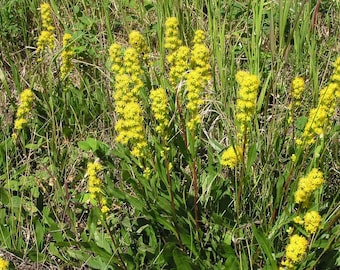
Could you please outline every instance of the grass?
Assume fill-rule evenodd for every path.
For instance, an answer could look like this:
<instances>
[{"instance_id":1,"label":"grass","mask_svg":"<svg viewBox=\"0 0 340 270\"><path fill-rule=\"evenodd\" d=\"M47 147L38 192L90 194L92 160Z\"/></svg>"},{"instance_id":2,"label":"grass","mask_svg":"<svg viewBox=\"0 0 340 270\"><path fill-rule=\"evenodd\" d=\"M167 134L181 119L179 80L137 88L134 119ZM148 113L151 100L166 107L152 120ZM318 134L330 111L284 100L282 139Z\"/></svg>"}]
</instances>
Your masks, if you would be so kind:
<instances>
[{"instance_id":1,"label":"grass","mask_svg":"<svg viewBox=\"0 0 340 270\"><path fill-rule=\"evenodd\" d=\"M26 269L31 266L37 269L278 269L287 258L286 248L293 233L303 236L308 242L306 253L291 269L335 269L340 266L339 209L339 106L335 107L324 135L310 145L297 146L296 140L301 137L308 120L310 110L318 106L320 91L331 82L334 61L339 57L340 15L340 1L214 1L208 0L184 1L50 1L55 47L45 51L40 62L36 49L38 37L43 29L39 7L42 1L0 1L4 7L0 12L0 90L0 122L2 129L0 136L0 255L9 262L9 269ZM138 96L144 119L143 125L148 146L144 158L131 155L132 145L124 145L116 141L118 134L114 127L122 116L116 111L117 74L112 73L109 49L112 43L119 43L125 51L129 46L129 33L134 30L141 31L150 50L150 66L144 66L143 85ZM180 87L171 85L168 78L171 65L166 58L170 51L165 48L165 20L175 16L179 22L179 36L184 45L191 47L196 29L202 29L206 35L205 43L210 53L211 77L200 96L205 101L200 108L201 124L192 131L186 126L192 114L188 109L186 79ZM254 113L246 131L240 131L236 102L239 96L240 87L235 78L238 70L247 70L258 77L260 81ZM325 183L314 193L307 208L295 203L294 195L298 188L299 179L307 175L314 167L323 172ZM154 128L158 125L149 96L151 89L163 86L168 96L169 123L165 136L159 135ZM33 105L27 117L28 123L20 132L14 129L20 94L29 87L34 93ZM72 34L73 68L65 81L60 76L61 55L64 50L62 40L65 32ZM88 163L98 161L104 168L95 175L102 181L101 194L91 198L88 187ZM295 223L293 217L302 216L309 210L318 211L323 220L315 233L309 233L303 225ZM301 105L292 112L289 108L292 98L292 80L297 76L304 77L306 90L302 95ZM222 166L221 157L224 150L241 144L243 152L234 169ZM101 213L105 204L109 207L108 213ZM294 163L290 158L293 154L298 158ZM293 112L294 122L287 121ZM16 132L18 136L15 141L11 135ZM101 195L107 202L101 202Z\"/></svg>"}]
</instances>

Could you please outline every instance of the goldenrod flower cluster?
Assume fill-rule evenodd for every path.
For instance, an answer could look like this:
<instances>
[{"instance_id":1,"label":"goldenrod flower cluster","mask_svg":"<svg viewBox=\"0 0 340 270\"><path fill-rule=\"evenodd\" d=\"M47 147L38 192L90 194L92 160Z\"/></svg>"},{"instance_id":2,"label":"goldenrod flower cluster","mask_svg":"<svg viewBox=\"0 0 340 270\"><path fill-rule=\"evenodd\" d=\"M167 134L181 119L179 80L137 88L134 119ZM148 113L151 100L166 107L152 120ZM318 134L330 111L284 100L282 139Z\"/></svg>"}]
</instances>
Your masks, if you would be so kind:
<instances>
[{"instance_id":1,"label":"goldenrod flower cluster","mask_svg":"<svg viewBox=\"0 0 340 270\"><path fill-rule=\"evenodd\" d=\"M221 160L221 165L231 167L229 168L234 168L241 159L242 157L242 148L239 146L234 146L236 147L230 146L229 148L222 153Z\"/></svg>"},{"instance_id":2,"label":"goldenrod flower cluster","mask_svg":"<svg viewBox=\"0 0 340 270\"><path fill-rule=\"evenodd\" d=\"M155 89L151 90L150 94L151 104L151 109L154 115L154 116L158 123L158 127L157 125L156 130L163 138L166 138L166 130L168 126L169 122L169 110L166 91L162 88L157 88L159 89Z\"/></svg>"},{"instance_id":3,"label":"goldenrod flower cluster","mask_svg":"<svg viewBox=\"0 0 340 270\"><path fill-rule=\"evenodd\" d=\"M34 97L33 93L31 89L26 89L20 94L19 101L19 105L16 114L16 119L14 123L14 127L17 132L19 132L27 122L27 117L32 107L33 97ZM13 135L15 139L17 137L16 133L14 133Z\"/></svg>"},{"instance_id":4,"label":"goldenrod flower cluster","mask_svg":"<svg viewBox=\"0 0 340 270\"><path fill-rule=\"evenodd\" d=\"M302 92L303 92L305 88L305 84L304 79L300 77L296 77L292 82L292 96L294 100L294 105L299 106L300 104Z\"/></svg>"},{"instance_id":5,"label":"goldenrod flower cluster","mask_svg":"<svg viewBox=\"0 0 340 270\"><path fill-rule=\"evenodd\" d=\"M171 17L167 19L165 23L165 45L164 43L165 48L171 50L169 51L174 51L178 49L179 45L180 47L182 43L179 37L178 27L179 25L178 21L176 17Z\"/></svg>"},{"instance_id":6,"label":"goldenrod flower cluster","mask_svg":"<svg viewBox=\"0 0 340 270\"><path fill-rule=\"evenodd\" d=\"M336 106L337 106L340 98L340 61L340 57L335 61L334 68L334 72L331 78L331 82L325 87L320 91L319 96L318 104L316 108L311 109L308 120L307 122L301 139L297 139L296 142L299 146L305 143L309 145L315 142L315 137L318 136L323 139L325 133L328 129L330 117L334 114Z\"/></svg>"},{"instance_id":7,"label":"goldenrod flower cluster","mask_svg":"<svg viewBox=\"0 0 340 270\"><path fill-rule=\"evenodd\" d=\"M324 182L323 175L323 173L316 168L314 168L304 177L300 178L298 184L298 188L294 195L295 199L295 203L296 203L300 204L301 202L304 206L308 206L310 197L314 191L321 187L321 186Z\"/></svg>"},{"instance_id":8,"label":"goldenrod flower cluster","mask_svg":"<svg viewBox=\"0 0 340 270\"><path fill-rule=\"evenodd\" d=\"M110 210L107 206L107 202L105 198L103 198L101 191L102 183L101 179L96 175L103 169L101 164L98 162L91 162L87 164L87 169L86 173L88 177L88 190L92 198L98 201L102 213L105 214Z\"/></svg>"},{"instance_id":9,"label":"goldenrod flower cluster","mask_svg":"<svg viewBox=\"0 0 340 270\"><path fill-rule=\"evenodd\" d=\"M136 49L131 47L125 50L123 60L124 66L123 64L124 72L130 74L131 78L134 80L139 79L138 77L143 74L143 72L139 59L139 55Z\"/></svg>"},{"instance_id":10,"label":"goldenrod flower cluster","mask_svg":"<svg viewBox=\"0 0 340 270\"><path fill-rule=\"evenodd\" d=\"M260 82L259 78L255 75L250 74L246 71L238 71L236 75L236 80L241 86L239 91L237 100L236 105L236 119L239 125L238 138L242 137L246 134L248 125L249 125L255 112L257 93L259 86ZM229 167L234 168L244 154L242 148L239 146L231 146L226 150L222 154L221 164Z\"/></svg>"},{"instance_id":11,"label":"goldenrod flower cluster","mask_svg":"<svg viewBox=\"0 0 340 270\"><path fill-rule=\"evenodd\" d=\"M189 47L185 46L180 46L178 49L171 54L167 56L167 59L170 65L171 65L169 73L169 80L172 86L176 87L180 81L185 79L187 73L190 66L189 62L190 56L190 51Z\"/></svg>"},{"instance_id":12,"label":"goldenrod flower cluster","mask_svg":"<svg viewBox=\"0 0 340 270\"><path fill-rule=\"evenodd\" d=\"M211 78L211 66L209 62L209 49L204 45L205 35L204 31L200 30L195 31L194 41L194 45L191 54L191 67L192 69L197 71L202 77L203 81L208 82Z\"/></svg>"},{"instance_id":13,"label":"goldenrod flower cluster","mask_svg":"<svg viewBox=\"0 0 340 270\"><path fill-rule=\"evenodd\" d=\"M111 70L116 73L118 73L121 69L122 71L124 70L120 68L124 65L122 65L123 61L121 53L122 49L122 48L119 44L113 43L110 47L109 52L111 63Z\"/></svg>"},{"instance_id":14,"label":"goldenrod flower cluster","mask_svg":"<svg viewBox=\"0 0 340 270\"><path fill-rule=\"evenodd\" d=\"M187 90L188 92L187 97L188 101L187 108L190 113L190 118L187 124L190 131L194 130L201 121L201 117L199 113L199 109L203 102L201 97L202 93L208 82L211 78L211 67L209 63L209 50L203 43L205 36L204 32L202 30L198 30L195 32L194 43L193 48L191 52L191 71L187 75Z\"/></svg>"},{"instance_id":15,"label":"goldenrod flower cluster","mask_svg":"<svg viewBox=\"0 0 340 270\"><path fill-rule=\"evenodd\" d=\"M121 47L114 43L110 48L110 56L112 63L112 71L116 72L115 81L115 91L113 95L115 102L115 110L118 115L118 120L115 126L115 128L118 133L116 141L125 145L130 144L132 148L131 154L137 157L142 157L144 150L147 145L143 123L144 123L143 112L140 103L140 92L144 85L141 79L143 72L141 65L141 56L138 52L138 48L142 48L140 44L144 44L140 39L139 34L135 32L130 40L139 40L133 43L137 48L131 47L126 49L123 56L121 56Z\"/></svg>"},{"instance_id":16,"label":"goldenrod flower cluster","mask_svg":"<svg viewBox=\"0 0 340 270\"><path fill-rule=\"evenodd\" d=\"M165 24L166 28L165 33L165 48L169 50L169 54L167 56L167 60L170 65L169 80L174 89L177 87L179 83L186 81L187 97L187 101L188 103L186 107L189 113L189 119L187 122L188 129L192 131L196 129L197 125L202 121L199 113L199 109L203 102L201 94L211 77L211 67L209 63L209 49L204 45L205 35L202 30L197 30L195 33L193 48L190 50L188 46L183 46L178 33L178 20L173 17L167 19Z\"/></svg>"},{"instance_id":17,"label":"goldenrod flower cluster","mask_svg":"<svg viewBox=\"0 0 340 270\"><path fill-rule=\"evenodd\" d=\"M144 38L139 31L132 31L129 35L129 44L130 44L132 48L136 49L137 53L141 56L143 61L147 61L149 59L149 55L150 49L147 44Z\"/></svg>"},{"instance_id":18,"label":"goldenrod flower cluster","mask_svg":"<svg viewBox=\"0 0 340 270\"><path fill-rule=\"evenodd\" d=\"M74 53L73 48L70 47L70 43L72 39L72 35L68 33L65 33L63 39L63 51L61 54L62 62L60 70L61 74L61 79L63 80L69 73L72 70L73 66L72 61L71 61L74 56Z\"/></svg>"},{"instance_id":19,"label":"goldenrod flower cluster","mask_svg":"<svg viewBox=\"0 0 340 270\"><path fill-rule=\"evenodd\" d=\"M168 49L169 53L167 56L167 60L170 64L169 79L170 82L173 87L177 86L177 85L181 80L185 79L185 76L189 68L190 50L187 46L182 46L182 42L179 38L178 27L178 21L176 17L171 17L166 20L165 25L165 48Z\"/></svg>"},{"instance_id":20,"label":"goldenrod flower cluster","mask_svg":"<svg viewBox=\"0 0 340 270\"><path fill-rule=\"evenodd\" d=\"M201 98L201 93L204 87L204 82L203 78L199 72L198 70L193 70L188 73L187 78L187 90L188 92L187 97L188 101L187 108L190 113L190 118L187 122L188 129L192 131L195 130L197 125L201 123L201 117L199 113L199 107L203 104L203 100Z\"/></svg>"},{"instance_id":21,"label":"goldenrod flower cluster","mask_svg":"<svg viewBox=\"0 0 340 270\"><path fill-rule=\"evenodd\" d=\"M8 269L9 263L8 261L0 257L0 270L7 270Z\"/></svg>"},{"instance_id":22,"label":"goldenrod flower cluster","mask_svg":"<svg viewBox=\"0 0 340 270\"><path fill-rule=\"evenodd\" d=\"M305 84L304 79L300 77L296 77L292 82L292 92L291 97L292 95L292 100L290 104L289 105L290 115L287 122L292 123L293 119L294 109L301 104L301 95L305 88Z\"/></svg>"},{"instance_id":23,"label":"goldenrod flower cluster","mask_svg":"<svg viewBox=\"0 0 340 270\"><path fill-rule=\"evenodd\" d=\"M53 33L55 28L52 25L51 9L49 4L47 3L43 3L40 7L41 12L42 24L42 31L38 39L37 44L37 51L38 53L42 51L47 47L51 49L55 48L54 47L54 38Z\"/></svg>"},{"instance_id":24,"label":"goldenrod flower cluster","mask_svg":"<svg viewBox=\"0 0 340 270\"><path fill-rule=\"evenodd\" d=\"M335 60L334 65L334 71L332 76L331 77L331 82L335 83L339 85L340 85L340 57L339 57ZM338 92L337 90L336 94L339 99L340 95L340 91L338 88Z\"/></svg>"},{"instance_id":25,"label":"goldenrod flower cluster","mask_svg":"<svg viewBox=\"0 0 340 270\"><path fill-rule=\"evenodd\" d=\"M246 71L238 71L236 75L236 80L240 85L240 89L238 93L238 96L236 104L236 118L240 126L240 136L246 133L247 127L251 121L253 116L255 112L256 101L257 97L257 93L259 86L260 82L259 78L255 75L250 74Z\"/></svg>"},{"instance_id":26,"label":"goldenrod flower cluster","mask_svg":"<svg viewBox=\"0 0 340 270\"><path fill-rule=\"evenodd\" d=\"M296 234L295 234L290 237L289 243L286 248L285 255L286 259L280 263L282 264L280 265L287 267L288 269L292 269L294 268L294 264L301 262L306 253L307 249L308 243L307 239L302 236L300 236Z\"/></svg>"},{"instance_id":27,"label":"goldenrod flower cluster","mask_svg":"<svg viewBox=\"0 0 340 270\"><path fill-rule=\"evenodd\" d=\"M308 211L305 215L303 219L299 216L298 216L293 219L294 222L298 224L303 225L307 233L311 234L316 232L321 226L322 217L321 217L317 211Z\"/></svg>"},{"instance_id":28,"label":"goldenrod flower cluster","mask_svg":"<svg viewBox=\"0 0 340 270\"><path fill-rule=\"evenodd\" d=\"M308 233L312 234L314 233L320 228L322 219L318 212L316 211L310 211L306 213L304 219L304 227L307 232Z\"/></svg>"}]
</instances>

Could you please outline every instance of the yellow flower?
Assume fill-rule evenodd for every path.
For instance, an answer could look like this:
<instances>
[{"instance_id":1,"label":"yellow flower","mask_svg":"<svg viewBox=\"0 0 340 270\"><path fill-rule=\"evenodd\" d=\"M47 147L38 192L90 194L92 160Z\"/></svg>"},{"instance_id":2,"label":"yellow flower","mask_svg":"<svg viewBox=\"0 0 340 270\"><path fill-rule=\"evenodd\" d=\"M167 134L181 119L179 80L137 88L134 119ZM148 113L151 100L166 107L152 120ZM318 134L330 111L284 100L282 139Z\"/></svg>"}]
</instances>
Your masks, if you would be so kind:
<instances>
[{"instance_id":1,"label":"yellow flower","mask_svg":"<svg viewBox=\"0 0 340 270\"><path fill-rule=\"evenodd\" d=\"M203 30L196 30L195 33L193 42L195 43L193 44L203 44L203 43L205 39L205 34Z\"/></svg>"},{"instance_id":2,"label":"yellow flower","mask_svg":"<svg viewBox=\"0 0 340 270\"><path fill-rule=\"evenodd\" d=\"M300 77L296 77L292 82L292 95L295 100L299 100L301 99L301 95L305 88L305 84L303 78Z\"/></svg>"},{"instance_id":3,"label":"yellow flower","mask_svg":"<svg viewBox=\"0 0 340 270\"><path fill-rule=\"evenodd\" d=\"M195 130L196 126L201 123L201 118L199 112L199 108L203 103L201 96L202 90L203 92L204 83L203 79L200 74L197 70L193 70L187 74L187 87L188 95L187 93L188 103L186 107L187 109L190 113L190 118L187 123L188 128L192 131Z\"/></svg>"},{"instance_id":4,"label":"yellow flower","mask_svg":"<svg viewBox=\"0 0 340 270\"><path fill-rule=\"evenodd\" d=\"M107 205L107 201L104 197L103 199L102 188L102 180L98 177L98 173L103 169L102 165L98 162L97 161L93 162L89 162L87 166L87 170L86 173L88 177L88 190L90 194L92 199L96 200L99 204L100 209L103 215L107 214L108 213L110 209Z\"/></svg>"},{"instance_id":5,"label":"yellow flower","mask_svg":"<svg viewBox=\"0 0 340 270\"><path fill-rule=\"evenodd\" d=\"M54 28L52 25L51 9L49 4L47 3L42 3L40 7L42 23L42 31L38 39L37 46L37 51L38 53L42 51L47 47L51 49L55 48L54 47L54 38L53 34Z\"/></svg>"},{"instance_id":6,"label":"yellow flower","mask_svg":"<svg viewBox=\"0 0 340 270\"><path fill-rule=\"evenodd\" d=\"M297 217L294 217L293 221L295 221L293 222L301 225L305 222L303 220L300 216L295 216Z\"/></svg>"},{"instance_id":7,"label":"yellow flower","mask_svg":"<svg viewBox=\"0 0 340 270\"><path fill-rule=\"evenodd\" d=\"M319 98L317 107L310 110L309 117L305 127L301 138L298 144L301 145L304 143L309 145L315 142L315 137L318 136L321 138L323 138L329 126L330 121L329 120L334 114L337 104L338 106L340 95L340 57L334 62L334 71L331 77L331 82L327 86L322 89L319 94Z\"/></svg>"},{"instance_id":8,"label":"yellow flower","mask_svg":"<svg viewBox=\"0 0 340 270\"><path fill-rule=\"evenodd\" d=\"M102 170L102 165L98 162L91 163L90 161L87 166L87 171L86 171L88 178L88 190L91 195L94 199L96 199L101 196L100 195L102 182L97 176L98 172Z\"/></svg>"},{"instance_id":9,"label":"yellow flower","mask_svg":"<svg viewBox=\"0 0 340 270\"><path fill-rule=\"evenodd\" d=\"M119 72L122 68L123 58L122 60L121 51L122 49L120 45L115 43L111 45L109 49L109 53L111 62L111 70L114 72L119 73Z\"/></svg>"},{"instance_id":10,"label":"yellow flower","mask_svg":"<svg viewBox=\"0 0 340 270\"><path fill-rule=\"evenodd\" d=\"M27 117L32 108L32 104L34 96L32 90L30 89L25 89L20 95L19 101L19 105L16 114L16 119L14 124L14 128L18 131L20 131L23 127L23 126L27 124Z\"/></svg>"},{"instance_id":11,"label":"yellow flower","mask_svg":"<svg viewBox=\"0 0 340 270\"><path fill-rule=\"evenodd\" d=\"M322 218L321 217L317 211L311 211L307 212L304 218L304 227L307 232L308 233L312 234L316 232L320 227Z\"/></svg>"},{"instance_id":12,"label":"yellow flower","mask_svg":"<svg viewBox=\"0 0 340 270\"><path fill-rule=\"evenodd\" d=\"M182 43L180 39L178 38L179 34L178 31L178 26L179 24L177 18L173 17L171 17L167 19L165 23L165 48L171 50L171 51L175 51Z\"/></svg>"},{"instance_id":13,"label":"yellow flower","mask_svg":"<svg viewBox=\"0 0 340 270\"><path fill-rule=\"evenodd\" d=\"M287 268L292 269L296 263L301 262L306 253L308 242L305 238L296 234L290 237L289 243L286 248L286 259L281 262L282 266L286 266Z\"/></svg>"},{"instance_id":14,"label":"yellow flower","mask_svg":"<svg viewBox=\"0 0 340 270\"><path fill-rule=\"evenodd\" d=\"M180 81L184 79L189 68L189 62L190 50L188 47L184 46L180 46L179 48L167 57L167 59L171 66L169 73L169 77L170 83L174 86L176 86Z\"/></svg>"},{"instance_id":15,"label":"yellow flower","mask_svg":"<svg viewBox=\"0 0 340 270\"><path fill-rule=\"evenodd\" d=\"M295 203L303 203L304 207L308 205L309 199L312 193L317 189L324 183L323 174L323 173L316 168L314 168L305 177L300 178L298 184L298 188L294 195L295 199Z\"/></svg>"},{"instance_id":16,"label":"yellow flower","mask_svg":"<svg viewBox=\"0 0 340 270\"><path fill-rule=\"evenodd\" d=\"M294 154L292 154L291 159L293 163L296 163L297 159L296 155Z\"/></svg>"},{"instance_id":17,"label":"yellow flower","mask_svg":"<svg viewBox=\"0 0 340 270\"><path fill-rule=\"evenodd\" d=\"M43 30L40 35L37 42L37 51L38 53L44 50L44 48L49 47L47 48L53 49L54 47L54 38L53 33L49 31Z\"/></svg>"},{"instance_id":18,"label":"yellow flower","mask_svg":"<svg viewBox=\"0 0 340 270\"><path fill-rule=\"evenodd\" d=\"M204 32L201 30L197 30L195 33L194 41L194 45L191 54L191 65L192 69L196 69L201 75L203 78L203 80L207 81L211 79L211 67L209 61L209 50L203 43L205 36Z\"/></svg>"},{"instance_id":19,"label":"yellow flower","mask_svg":"<svg viewBox=\"0 0 340 270\"><path fill-rule=\"evenodd\" d=\"M123 56L123 63L120 54L121 49L119 45L113 44L110 48L110 57L113 64L112 66L112 70L118 73L115 77L115 91L113 95L115 102L115 110L118 116L118 119L115 128L118 134L116 138L116 141L122 144L132 146L131 154L136 157L142 157L147 144L145 136L143 112L140 103L140 92L144 85L141 76L143 72L140 62L140 56L136 48L131 47L126 49ZM130 42L134 44L137 48L139 43L133 40L139 39L136 31L130 38ZM124 66L121 68L118 66Z\"/></svg>"},{"instance_id":20,"label":"yellow flower","mask_svg":"<svg viewBox=\"0 0 340 270\"><path fill-rule=\"evenodd\" d=\"M331 78L331 81L340 85L340 58L339 56L335 61L334 64L334 72ZM340 98L340 86L338 88L338 89L336 93L337 98Z\"/></svg>"},{"instance_id":21,"label":"yellow flower","mask_svg":"<svg viewBox=\"0 0 340 270\"><path fill-rule=\"evenodd\" d=\"M166 137L166 133L165 131L168 126L169 122L168 116L169 114L169 110L166 91L162 88L157 88L159 89L154 89L150 91L151 107L152 113L153 111L154 116L158 123L156 130L159 134L165 138Z\"/></svg>"},{"instance_id":22,"label":"yellow flower","mask_svg":"<svg viewBox=\"0 0 340 270\"><path fill-rule=\"evenodd\" d=\"M8 269L9 263L8 261L0 257L0 270L7 270Z\"/></svg>"},{"instance_id":23,"label":"yellow flower","mask_svg":"<svg viewBox=\"0 0 340 270\"><path fill-rule=\"evenodd\" d=\"M130 75L139 76L144 73L141 67L139 59L139 55L136 49L132 48L127 48L124 54L124 59L123 57L124 65L124 71Z\"/></svg>"},{"instance_id":24,"label":"yellow flower","mask_svg":"<svg viewBox=\"0 0 340 270\"><path fill-rule=\"evenodd\" d=\"M42 5L41 3L40 9L42 21L42 24L43 28L48 29L52 24L51 9L49 4L47 3L43 3Z\"/></svg>"},{"instance_id":25,"label":"yellow flower","mask_svg":"<svg viewBox=\"0 0 340 270\"><path fill-rule=\"evenodd\" d=\"M236 75L236 80L241 86L238 94L238 98L236 104L236 118L240 125L240 133L241 135L245 133L248 126L255 112L256 101L257 95L257 91L259 87L260 81L256 75L252 75L245 71L239 71Z\"/></svg>"},{"instance_id":26,"label":"yellow flower","mask_svg":"<svg viewBox=\"0 0 340 270\"><path fill-rule=\"evenodd\" d=\"M65 33L63 39L63 51L61 54L62 62L60 70L61 74L61 79L64 79L71 70L72 70L73 66L72 61L71 61L74 56L74 52L72 48L69 46L72 39L72 35L68 33Z\"/></svg>"},{"instance_id":27,"label":"yellow flower","mask_svg":"<svg viewBox=\"0 0 340 270\"><path fill-rule=\"evenodd\" d=\"M129 35L129 44L137 51L139 55L141 55L143 60L145 61L148 60L150 50L144 38L139 31L132 31Z\"/></svg>"},{"instance_id":28,"label":"yellow flower","mask_svg":"<svg viewBox=\"0 0 340 270\"><path fill-rule=\"evenodd\" d=\"M229 168L234 168L241 159L242 157L242 148L239 146L234 146L236 147L230 146L229 148L222 153L221 160L221 165L231 167Z\"/></svg>"}]
</instances>

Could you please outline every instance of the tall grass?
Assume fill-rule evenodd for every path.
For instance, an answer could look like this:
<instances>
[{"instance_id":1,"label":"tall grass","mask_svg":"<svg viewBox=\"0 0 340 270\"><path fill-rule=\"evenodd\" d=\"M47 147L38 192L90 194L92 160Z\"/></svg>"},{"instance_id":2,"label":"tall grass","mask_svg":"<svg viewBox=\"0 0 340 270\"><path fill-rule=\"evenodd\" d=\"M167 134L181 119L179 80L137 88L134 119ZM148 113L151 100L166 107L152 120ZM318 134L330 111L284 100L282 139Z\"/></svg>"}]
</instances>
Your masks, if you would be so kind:
<instances>
[{"instance_id":1,"label":"tall grass","mask_svg":"<svg viewBox=\"0 0 340 270\"><path fill-rule=\"evenodd\" d=\"M293 235L303 236L309 242L305 252L291 269L335 269L340 266L339 215L339 108L335 106L323 135L310 145L297 145L297 140L302 137L311 109L317 107L321 99L320 90L335 81L333 64L339 55L340 1L136 1L48 1L52 11L55 47L44 51L41 62L36 51L37 39L43 28L39 7L42 1L1 1L0 55L0 122L2 129L0 136L0 255L9 262L10 269L32 266L50 269L279 269L290 259L287 246ZM133 156L131 144L124 145L116 141L117 135L115 128L121 116L116 110L117 75L111 69L112 61L109 57L109 48L114 42L122 46L122 55L129 47L129 34L134 30L141 31L150 50L149 63L143 66L142 87L138 95L144 118L143 124L147 146L143 156ZM202 29L206 35L204 43L210 51L211 78L199 97L204 101L200 108L201 123L192 130L187 125L193 114L188 108L189 83L186 76L174 86L168 79L172 65L166 57L172 52L165 48L165 23L168 17L177 17L179 34L182 44L192 49L195 30ZM252 117L245 131L237 120L240 86L236 79L239 70L247 70L258 77L260 82ZM314 167L323 172L325 183L314 192L307 208L296 202L295 193L299 188L299 183ZM164 136L157 133L158 120L151 105L150 91L163 87L167 92L169 125ZM28 87L34 92L34 105L28 113L27 124L20 130L14 129L20 103L19 96ZM62 41L64 33L72 33L72 41L68 46L74 52L72 70L65 79L60 76L61 57L65 50ZM315 232L311 233L294 219L314 210L320 214L323 220ZM88 163L100 163L103 169L95 173L101 183L101 193L94 196L89 191ZM289 109L292 102L292 81L297 75L305 79L306 91L302 94L301 105ZM240 146L242 150L233 169L220 164L224 150ZM189 73L195 68L193 64L185 71Z\"/></svg>"}]
</instances>

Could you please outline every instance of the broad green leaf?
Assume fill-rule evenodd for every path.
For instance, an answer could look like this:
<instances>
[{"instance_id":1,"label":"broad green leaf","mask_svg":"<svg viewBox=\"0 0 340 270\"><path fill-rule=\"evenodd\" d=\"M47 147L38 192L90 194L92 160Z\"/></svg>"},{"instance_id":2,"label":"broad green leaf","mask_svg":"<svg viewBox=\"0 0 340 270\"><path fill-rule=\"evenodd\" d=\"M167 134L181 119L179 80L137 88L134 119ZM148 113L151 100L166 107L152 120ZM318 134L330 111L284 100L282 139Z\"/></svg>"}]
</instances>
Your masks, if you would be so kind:
<instances>
[{"instance_id":1,"label":"broad green leaf","mask_svg":"<svg viewBox=\"0 0 340 270\"><path fill-rule=\"evenodd\" d=\"M191 262L190 258L178 248L175 248L173 251L173 258L175 263L177 267L177 269L186 270L190 270L192 269Z\"/></svg>"},{"instance_id":2,"label":"broad green leaf","mask_svg":"<svg viewBox=\"0 0 340 270\"><path fill-rule=\"evenodd\" d=\"M89 144L85 141L82 141L77 143L79 148L85 151L87 151L91 150L91 148Z\"/></svg>"},{"instance_id":3,"label":"broad green leaf","mask_svg":"<svg viewBox=\"0 0 340 270\"><path fill-rule=\"evenodd\" d=\"M266 265L269 265L269 269L276 270L277 270L277 264L274 258L276 258L272 255L276 253L272 250L271 242L267 239L266 238L262 232L258 231L255 225L253 223L252 228L252 230L259 245L261 249L264 253L266 256Z\"/></svg>"}]
</instances>

